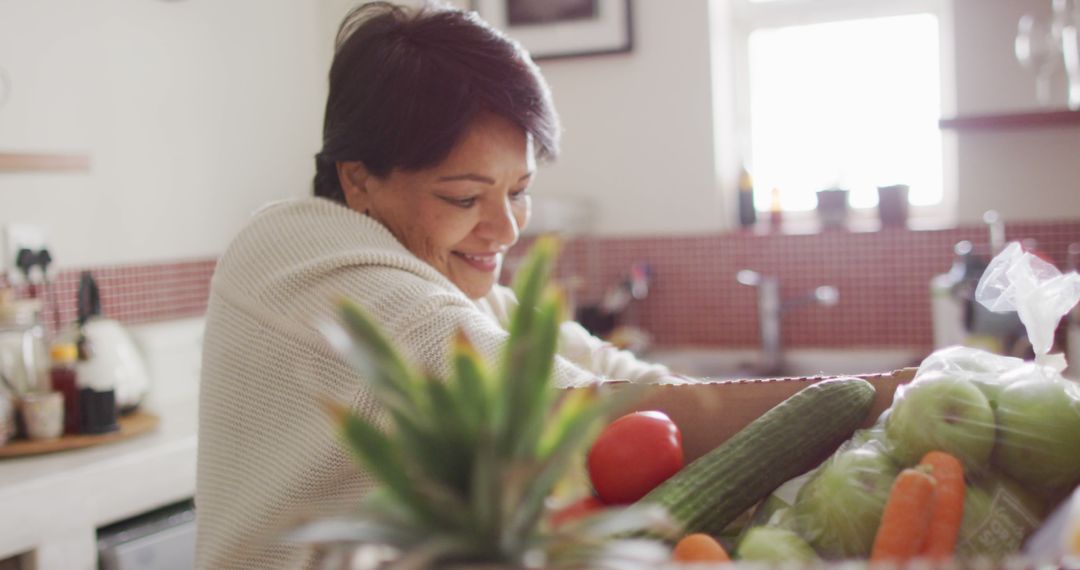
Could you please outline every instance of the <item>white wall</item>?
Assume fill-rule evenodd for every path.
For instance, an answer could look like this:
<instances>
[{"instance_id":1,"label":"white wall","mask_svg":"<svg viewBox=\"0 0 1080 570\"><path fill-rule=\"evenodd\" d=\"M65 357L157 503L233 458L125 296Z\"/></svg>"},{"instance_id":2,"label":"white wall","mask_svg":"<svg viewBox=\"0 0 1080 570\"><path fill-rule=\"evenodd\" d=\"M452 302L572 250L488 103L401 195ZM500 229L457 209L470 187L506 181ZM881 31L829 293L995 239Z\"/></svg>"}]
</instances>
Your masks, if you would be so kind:
<instances>
[{"instance_id":1,"label":"white wall","mask_svg":"<svg viewBox=\"0 0 1080 570\"><path fill-rule=\"evenodd\" d=\"M977 221L986 209L995 208L1009 219L1076 219L1080 213L1080 124L1063 127L1014 129L990 131L964 131L957 135L958 215L961 221ZM1050 14L1050 2L1046 0L954 0L957 91L957 108L962 115L1038 109L1034 74L1016 63L1013 48L1019 18L1026 13ZM1065 107L1064 83L1053 93L1056 107Z\"/></svg>"},{"instance_id":2,"label":"white wall","mask_svg":"<svg viewBox=\"0 0 1080 570\"><path fill-rule=\"evenodd\" d=\"M318 3L289 0L7 0L0 3L0 62L14 81L10 100L0 111L0 152L64 151L90 154L90 173L56 174L0 174L0 222L42 222L51 229L54 256L62 267L219 255L253 208L268 200L308 193L319 140L326 65L322 44L327 41Z\"/></svg>"},{"instance_id":3,"label":"white wall","mask_svg":"<svg viewBox=\"0 0 1080 570\"><path fill-rule=\"evenodd\" d=\"M334 29L353 0L4 0L0 2L0 63L15 80L11 100L0 111L0 151L73 151L91 154L92 170L84 174L0 174L0 222L40 222L52 228L54 251L61 267L218 255L256 206L273 199L307 194L319 143L326 78ZM724 101L731 84L724 77L711 86L710 0L681 1L676 10L667 2L633 0L635 50L628 54L540 61L566 128L562 159L542 171L534 190L538 197L586 196L597 204L596 232L607 235L710 232L729 227L731 176L718 177L731 164L718 165L713 151L736 148L725 134L714 144L714 117L724 124L729 114L712 109L714 90ZM1010 219L1080 217L1078 193L1080 128L959 135L960 219L975 220L985 208L999 208ZM1012 59L1012 41L1019 13L1045 5L1045 0L954 0L958 110L966 113L1034 107L1033 81Z\"/></svg>"},{"instance_id":4,"label":"white wall","mask_svg":"<svg viewBox=\"0 0 1080 570\"><path fill-rule=\"evenodd\" d=\"M708 1L679 2L676 10L670 2L633 1L634 45L630 54L539 61L543 73L548 80L565 128L561 159L543 171L534 186L537 201L548 195L561 196L588 195L597 205L596 232L606 234L696 233L721 229L724 217L716 190L714 169Z\"/></svg>"}]
</instances>

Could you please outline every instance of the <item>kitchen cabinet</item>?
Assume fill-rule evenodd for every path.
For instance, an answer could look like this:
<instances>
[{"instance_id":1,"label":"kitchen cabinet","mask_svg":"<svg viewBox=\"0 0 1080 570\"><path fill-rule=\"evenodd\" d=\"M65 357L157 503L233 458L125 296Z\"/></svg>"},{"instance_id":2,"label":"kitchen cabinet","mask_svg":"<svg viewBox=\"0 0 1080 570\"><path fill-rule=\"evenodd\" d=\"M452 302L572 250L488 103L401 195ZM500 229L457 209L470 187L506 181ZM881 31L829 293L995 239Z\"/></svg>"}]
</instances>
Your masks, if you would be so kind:
<instances>
[{"instance_id":1,"label":"kitchen cabinet","mask_svg":"<svg viewBox=\"0 0 1080 570\"><path fill-rule=\"evenodd\" d=\"M16 556L30 560L30 567L41 570L86 569L96 568L97 553L97 528L195 496L195 477L197 408L195 400L183 403L174 403L161 412L161 425L155 432L123 442L79 450L3 461L0 465L0 510L19 515L0 518L0 560Z\"/></svg>"}]
</instances>

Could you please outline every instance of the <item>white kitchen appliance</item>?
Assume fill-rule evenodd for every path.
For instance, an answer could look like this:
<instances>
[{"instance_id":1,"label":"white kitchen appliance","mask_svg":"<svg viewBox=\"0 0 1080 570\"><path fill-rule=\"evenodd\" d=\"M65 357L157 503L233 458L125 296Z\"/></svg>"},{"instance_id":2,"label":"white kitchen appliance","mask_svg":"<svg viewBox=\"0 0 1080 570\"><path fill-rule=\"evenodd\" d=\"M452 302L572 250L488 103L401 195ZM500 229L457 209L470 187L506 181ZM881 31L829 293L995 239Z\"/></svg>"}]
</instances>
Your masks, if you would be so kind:
<instances>
[{"instance_id":1,"label":"white kitchen appliance","mask_svg":"<svg viewBox=\"0 0 1080 570\"><path fill-rule=\"evenodd\" d=\"M88 357L77 364L78 385L100 391L115 390L116 407L121 413L138 407L149 388L149 383L146 364L127 330L118 321L101 316L100 297L97 285L88 271L81 276L78 297L78 314L81 345Z\"/></svg>"}]
</instances>

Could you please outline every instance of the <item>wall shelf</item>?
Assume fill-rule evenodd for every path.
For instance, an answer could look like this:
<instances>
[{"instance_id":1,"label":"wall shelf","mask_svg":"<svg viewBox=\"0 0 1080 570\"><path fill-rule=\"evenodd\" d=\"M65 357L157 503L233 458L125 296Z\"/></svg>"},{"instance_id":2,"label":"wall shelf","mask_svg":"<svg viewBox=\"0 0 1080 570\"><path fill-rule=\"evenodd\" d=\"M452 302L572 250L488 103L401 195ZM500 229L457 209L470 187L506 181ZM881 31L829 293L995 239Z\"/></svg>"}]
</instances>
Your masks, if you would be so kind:
<instances>
[{"instance_id":1,"label":"wall shelf","mask_svg":"<svg viewBox=\"0 0 1080 570\"><path fill-rule=\"evenodd\" d=\"M1073 125L1080 125L1080 110L1047 110L1043 111L989 114L981 115L964 115L939 119L939 128L944 129L969 130L986 130L1020 128L1049 127L1055 127Z\"/></svg>"},{"instance_id":2,"label":"wall shelf","mask_svg":"<svg viewBox=\"0 0 1080 570\"><path fill-rule=\"evenodd\" d=\"M33 172L87 172L90 168L90 159L89 155L71 154L39 153L12 153L0 152L0 173Z\"/></svg>"}]
</instances>

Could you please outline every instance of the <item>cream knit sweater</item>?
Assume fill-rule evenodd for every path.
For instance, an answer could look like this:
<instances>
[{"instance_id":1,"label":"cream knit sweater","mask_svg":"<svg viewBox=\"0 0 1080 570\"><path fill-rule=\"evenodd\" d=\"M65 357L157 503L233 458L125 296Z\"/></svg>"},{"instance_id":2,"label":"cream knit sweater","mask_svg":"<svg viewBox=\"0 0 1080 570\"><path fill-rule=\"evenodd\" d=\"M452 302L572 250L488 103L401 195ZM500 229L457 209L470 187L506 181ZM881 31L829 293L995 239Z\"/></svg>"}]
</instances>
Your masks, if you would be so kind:
<instances>
[{"instance_id":1,"label":"cream knit sweater","mask_svg":"<svg viewBox=\"0 0 1080 570\"><path fill-rule=\"evenodd\" d=\"M384 227L371 219L325 199L310 198L271 205L258 213L224 253L213 276L203 355L196 501L198 569L241 568L267 570L311 567L310 551L281 542L281 533L304 518L354 510L361 495L374 484L340 446L320 402L324 399L349 403L358 411L378 420L378 408L361 379L322 339L315 326L335 318L336 300L344 296L360 302L412 363L445 377L449 373L448 353L450 338L461 328L484 357L494 361L508 335L504 326L515 301L511 292L499 286L480 302L468 299L445 277L406 250ZM572 322L562 327L554 378L558 386L578 386L607 377L652 382L667 374L665 367L641 363L628 354L609 347Z\"/></svg>"}]
</instances>

